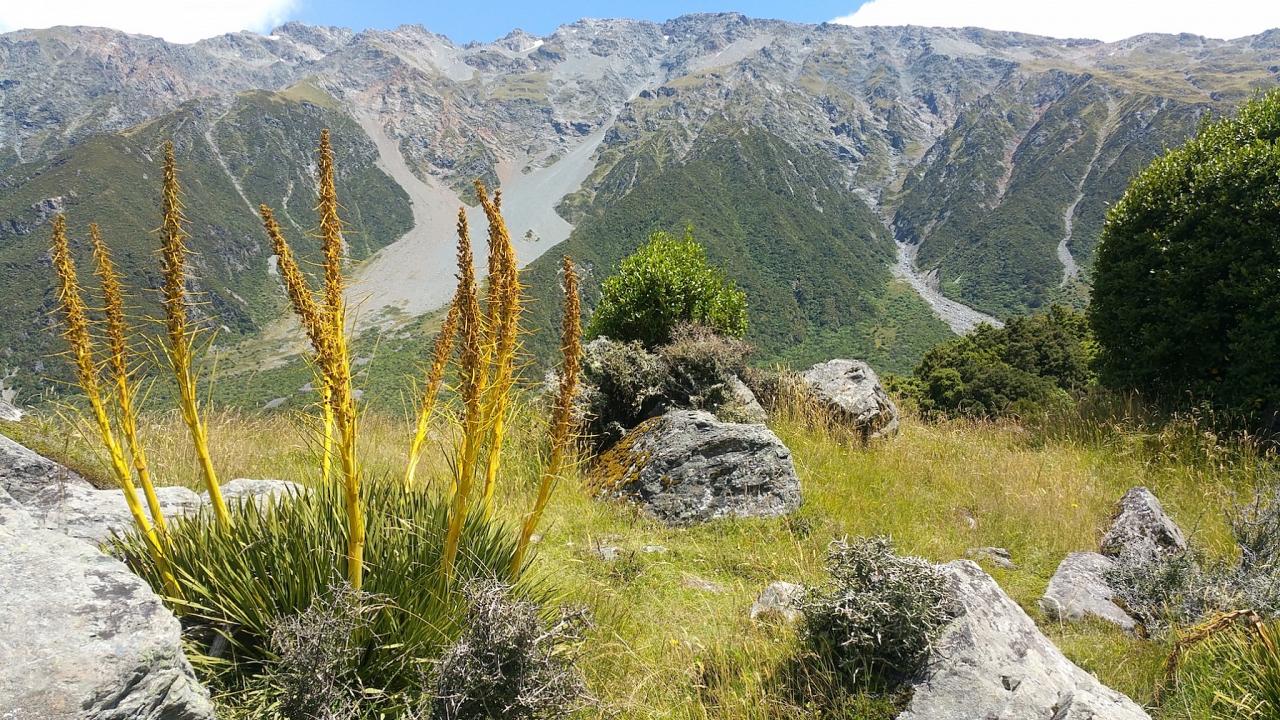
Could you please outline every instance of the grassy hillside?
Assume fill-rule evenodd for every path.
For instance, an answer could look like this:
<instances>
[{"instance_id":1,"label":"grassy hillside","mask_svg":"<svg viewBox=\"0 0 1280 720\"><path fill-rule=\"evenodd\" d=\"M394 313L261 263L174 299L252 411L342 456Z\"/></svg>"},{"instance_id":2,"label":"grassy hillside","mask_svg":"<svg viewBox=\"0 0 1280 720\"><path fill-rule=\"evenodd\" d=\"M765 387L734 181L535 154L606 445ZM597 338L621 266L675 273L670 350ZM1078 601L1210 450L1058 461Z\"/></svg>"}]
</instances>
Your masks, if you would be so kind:
<instances>
[{"instance_id":1,"label":"grassy hillside","mask_svg":"<svg viewBox=\"0 0 1280 720\"><path fill-rule=\"evenodd\" d=\"M557 265L561 254L570 254L586 271L583 289L589 307L598 297L599 283L655 229L680 231L689 224L710 258L746 291L751 319L747 338L758 347L757 362L785 361L803 365L841 354L866 358L886 370L904 370L912 365L925 348L950 335L919 298L892 282L888 267L894 258L892 240L870 207L842 185L842 169L825 157L801 153L778 138L759 130L742 131L725 127L703 133L683 158L656 139L644 150L614 163L587 209L574 208L580 220L568 241L530 266L525 281L532 294L536 328L554 328ZM551 333L540 333L529 341L536 354L545 351Z\"/></svg>"},{"instance_id":2,"label":"grassy hillside","mask_svg":"<svg viewBox=\"0 0 1280 720\"><path fill-rule=\"evenodd\" d=\"M132 289L136 314L154 314L159 277L157 261L161 146L166 139L174 139L193 251L191 289L203 294L205 314L215 322L222 343L255 331L282 312L283 296L269 266L270 249L255 213L257 202L272 204L303 258L313 258L318 246L306 237L318 223L314 211L314 182L309 173L320 128L331 127L352 257L364 257L402 234L412 223L405 193L375 166L376 149L354 122L338 111L324 94L302 85L285 93L250 92L225 101L195 101L168 115L120 134L95 137L45 163L12 167L0 179L0 282L9 311L0 318L0 364L20 369L15 379L19 387L33 387L44 377L62 378L63 364L47 357L62 350L50 315L55 306L54 283L48 263L48 221L55 212L66 212L83 279L92 279L85 228L97 221Z\"/></svg>"},{"instance_id":3,"label":"grassy hillside","mask_svg":"<svg viewBox=\"0 0 1280 720\"><path fill-rule=\"evenodd\" d=\"M1036 604L1056 566L1069 551L1095 549L1116 500L1134 484L1151 487L1196 545L1213 557L1232 553L1223 510L1276 473L1277 467L1191 424L1149 427L1077 417L1047 427L961 422L930 424L908 417L900 437L863 449L805 425L801 418L782 417L772 425L793 451L805 497L801 511L787 519L728 521L675 530L647 519L625 504L596 501L575 482L563 482L550 508L535 567L563 601L587 604L596 618L583 663L602 708L586 717L657 718L892 718L888 703L787 685L784 671L800 649L792 629L749 621L748 610L757 593L772 580L814 581L820 578L823 550L834 537L890 534L901 549L941 562L963 556L967 547L1008 547L1018 568L984 567L1075 662L1141 703L1150 703L1169 647L1165 640L1136 640L1107 625L1046 623ZM224 477L271 477L312 482L316 465L310 424L287 414L225 413L211 419L215 460ZM152 416L144 428L158 476L169 482L197 486L199 476L176 416ZM410 425L387 414L366 416L363 452L373 479L399 478ZM91 447L57 421L42 416L20 425L0 425L0 430L102 477ZM533 490L533 454L541 450L542 434L536 422L510 445L512 474L503 479L501 508L525 507ZM1203 719L1214 669L1198 667L1194 653L1183 686L1152 711L1157 720ZM445 474L448 460L437 449L426 466ZM604 562L596 551L603 545L621 548L618 560Z\"/></svg>"}]
</instances>

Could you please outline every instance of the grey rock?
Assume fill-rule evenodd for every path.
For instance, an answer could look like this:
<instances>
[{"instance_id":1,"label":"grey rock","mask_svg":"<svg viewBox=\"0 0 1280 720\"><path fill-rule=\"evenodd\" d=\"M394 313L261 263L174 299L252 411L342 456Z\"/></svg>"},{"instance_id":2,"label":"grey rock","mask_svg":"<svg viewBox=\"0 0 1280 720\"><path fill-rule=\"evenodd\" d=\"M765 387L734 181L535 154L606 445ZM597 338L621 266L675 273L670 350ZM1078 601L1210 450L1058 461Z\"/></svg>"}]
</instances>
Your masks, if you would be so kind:
<instances>
[{"instance_id":1,"label":"grey rock","mask_svg":"<svg viewBox=\"0 0 1280 720\"><path fill-rule=\"evenodd\" d=\"M8 720L214 720L214 710L207 691L198 683L182 650L180 624L148 586L122 563L103 554L89 544L42 527L12 500L0 498L0 576L5 580L0 602L0 718Z\"/></svg>"},{"instance_id":2,"label":"grey rock","mask_svg":"<svg viewBox=\"0 0 1280 720\"><path fill-rule=\"evenodd\" d=\"M964 612L945 629L932 650L925 679L915 685L909 707L899 716L899 720L1023 720L1035 717L1047 720L1150 720L1149 715L1129 698L1101 684L1097 679L1069 661L1038 629L1033 621L997 584L972 561L960 560L939 566Z\"/></svg>"},{"instance_id":3,"label":"grey rock","mask_svg":"<svg viewBox=\"0 0 1280 720\"><path fill-rule=\"evenodd\" d=\"M263 410L272 410L280 408L287 402L287 398L282 397L278 397L270 400L263 405Z\"/></svg>"},{"instance_id":4,"label":"grey rock","mask_svg":"<svg viewBox=\"0 0 1280 720\"><path fill-rule=\"evenodd\" d=\"M712 594L719 594L725 591L724 586L719 583L685 572L682 576L682 585L688 588Z\"/></svg>"},{"instance_id":5,"label":"grey rock","mask_svg":"<svg viewBox=\"0 0 1280 720\"><path fill-rule=\"evenodd\" d=\"M24 411L13 404L3 399L0 399L0 421L17 422L21 421L25 414Z\"/></svg>"},{"instance_id":6,"label":"grey rock","mask_svg":"<svg viewBox=\"0 0 1280 720\"><path fill-rule=\"evenodd\" d=\"M727 517L779 516L795 510L801 503L800 485L789 451L773 432L763 425L722 423L704 411L673 411L641 424L597 460L592 472L605 491L635 501L654 516L670 524L686 524Z\"/></svg>"},{"instance_id":7,"label":"grey rock","mask_svg":"<svg viewBox=\"0 0 1280 720\"><path fill-rule=\"evenodd\" d=\"M750 619L755 620L780 619L788 623L797 621L801 618L800 605L805 593L805 586L795 583L780 581L775 581L764 589L750 608Z\"/></svg>"},{"instance_id":8,"label":"grey rock","mask_svg":"<svg viewBox=\"0 0 1280 720\"><path fill-rule=\"evenodd\" d=\"M619 547L610 545L601 545L594 548L594 552L599 559L606 563L618 560L621 555L621 550Z\"/></svg>"},{"instance_id":9,"label":"grey rock","mask_svg":"<svg viewBox=\"0 0 1280 720\"><path fill-rule=\"evenodd\" d=\"M1155 561L1184 552L1187 548L1187 541L1181 529L1164 511L1158 499L1146 487L1136 487L1129 490L1121 499L1111 526L1101 539L1101 553L1114 558L1122 556L1142 561Z\"/></svg>"},{"instance_id":10,"label":"grey rock","mask_svg":"<svg viewBox=\"0 0 1280 720\"><path fill-rule=\"evenodd\" d=\"M20 503L24 504L33 502L46 493L59 489L73 486L89 489L93 486L80 475L53 461L40 455L5 436L0 434L0 487Z\"/></svg>"},{"instance_id":11,"label":"grey rock","mask_svg":"<svg viewBox=\"0 0 1280 720\"><path fill-rule=\"evenodd\" d=\"M1058 567L1039 603L1046 616L1052 620L1079 621L1088 618L1099 618L1132 632L1137 625L1136 621L1113 601L1114 594L1106 579L1106 573L1115 566L1115 560L1099 554L1088 552L1075 552L1068 555Z\"/></svg>"},{"instance_id":12,"label":"grey rock","mask_svg":"<svg viewBox=\"0 0 1280 720\"><path fill-rule=\"evenodd\" d=\"M738 377L734 375L729 384L732 400L723 407L717 411L717 416L724 420L739 422L762 424L768 420L768 414L749 387Z\"/></svg>"},{"instance_id":13,"label":"grey rock","mask_svg":"<svg viewBox=\"0 0 1280 720\"><path fill-rule=\"evenodd\" d=\"M307 489L303 485L289 481L274 479L256 479L238 478L221 484L220 489L224 499L228 503L250 499L258 506L265 507L267 501L274 501L280 498L305 493ZM208 503L209 497L208 492L202 492L199 496L201 503Z\"/></svg>"},{"instance_id":14,"label":"grey rock","mask_svg":"<svg viewBox=\"0 0 1280 720\"><path fill-rule=\"evenodd\" d=\"M74 538L96 544L107 542L116 534L123 534L134 528L135 524L122 490L86 488L78 486L68 486L60 491L46 493L35 501L26 504L27 511L43 528L56 530ZM188 488L176 486L156 487L156 494L166 519L197 513L203 504L199 496ZM139 500L148 519L153 519L139 487Z\"/></svg>"},{"instance_id":15,"label":"grey rock","mask_svg":"<svg viewBox=\"0 0 1280 720\"><path fill-rule=\"evenodd\" d=\"M1000 547L978 547L968 549L965 554L968 558L976 560L985 560L1005 569L1015 569L1017 564L1013 562L1010 550Z\"/></svg>"},{"instance_id":16,"label":"grey rock","mask_svg":"<svg viewBox=\"0 0 1280 720\"><path fill-rule=\"evenodd\" d=\"M840 421L859 431L868 440L891 436L897 433L899 425L899 411L885 391L873 369L863 361L836 359L816 364L800 375L815 398L826 405Z\"/></svg>"},{"instance_id":17,"label":"grey rock","mask_svg":"<svg viewBox=\"0 0 1280 720\"><path fill-rule=\"evenodd\" d=\"M668 550L665 546L653 544L641 546L641 552L647 554L664 554L668 552Z\"/></svg>"}]
</instances>

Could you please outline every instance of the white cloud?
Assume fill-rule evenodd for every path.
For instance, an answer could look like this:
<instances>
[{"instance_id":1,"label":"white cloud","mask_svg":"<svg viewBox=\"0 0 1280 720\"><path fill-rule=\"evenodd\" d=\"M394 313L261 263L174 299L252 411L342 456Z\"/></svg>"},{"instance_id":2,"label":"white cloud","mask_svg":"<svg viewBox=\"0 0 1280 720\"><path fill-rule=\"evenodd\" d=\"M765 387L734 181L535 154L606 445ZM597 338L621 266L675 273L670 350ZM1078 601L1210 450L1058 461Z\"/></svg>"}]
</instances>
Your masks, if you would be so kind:
<instances>
[{"instance_id":1,"label":"white cloud","mask_svg":"<svg viewBox=\"0 0 1280 720\"><path fill-rule=\"evenodd\" d=\"M265 31L285 21L299 0L3 0L0 4L0 32L26 28L43 28L59 25L82 25L108 27L128 32L162 37L172 42L187 43L229 32L244 30Z\"/></svg>"},{"instance_id":2,"label":"white cloud","mask_svg":"<svg viewBox=\"0 0 1280 720\"><path fill-rule=\"evenodd\" d=\"M850 15L837 18L832 22L860 26L883 25L912 25L950 27L973 26L996 30L1015 31L1061 38L1088 38L1113 41L1144 33L1191 33L1214 38L1237 38L1280 26L1280 0L869 0Z\"/></svg>"}]
</instances>

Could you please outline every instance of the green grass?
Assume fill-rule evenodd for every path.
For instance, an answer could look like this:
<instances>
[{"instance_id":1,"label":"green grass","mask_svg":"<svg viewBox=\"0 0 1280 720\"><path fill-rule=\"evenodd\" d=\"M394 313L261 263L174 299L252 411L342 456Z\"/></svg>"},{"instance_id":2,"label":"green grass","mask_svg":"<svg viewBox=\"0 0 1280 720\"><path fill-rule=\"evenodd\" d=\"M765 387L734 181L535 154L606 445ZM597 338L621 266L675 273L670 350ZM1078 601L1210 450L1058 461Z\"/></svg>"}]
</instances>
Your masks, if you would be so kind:
<instances>
[{"instance_id":1,"label":"green grass","mask_svg":"<svg viewBox=\"0 0 1280 720\"><path fill-rule=\"evenodd\" d=\"M1140 703L1150 703L1169 649L1165 642L1137 640L1105 625L1047 623L1036 605L1057 565L1069 551L1095 549L1117 498L1134 485L1150 486L1197 546L1213 557L1234 552L1223 510L1276 470L1269 462L1189 423L1152 427L1099 422L1082 410L1074 419L1047 426L956 421L930 425L908 416L899 437L867 448L853 447L794 418L779 418L773 426L792 450L802 481L805 505L790 518L717 522L681 530L665 527L624 504L597 501L571 481L562 484L549 509L534 566L537 577L554 587L563 601L586 603L597 618L584 664L591 686L605 704L601 716L636 718L892 718L892 702L848 695L820 703L821 672L805 678L793 661L800 649L792 629L751 623L747 611L760 589L774 580L813 582L821 577L823 551L833 537L890 534L900 550L940 562L962 557L969 547L995 545L1011 550L1017 569L985 568L1075 662ZM212 450L223 477L275 477L306 482L314 476L314 447L307 422L291 414L223 412L211 418ZM199 474L172 414L150 417L143 427L160 482L197 485ZM398 478L409 431L408 421L372 412L365 417L362 446L370 478ZM497 507L515 513L529 504L542 439L536 423L513 440ZM90 446L67 432L64 423L39 416L33 421L0 429L92 473L99 467ZM1161 720L1195 720L1201 706L1176 691L1153 714ZM442 433L426 466L444 472ZM622 548L620 559L605 563L595 551L602 544ZM644 552L648 545L661 545L666 552ZM791 697L808 692L809 705Z\"/></svg>"}]
</instances>

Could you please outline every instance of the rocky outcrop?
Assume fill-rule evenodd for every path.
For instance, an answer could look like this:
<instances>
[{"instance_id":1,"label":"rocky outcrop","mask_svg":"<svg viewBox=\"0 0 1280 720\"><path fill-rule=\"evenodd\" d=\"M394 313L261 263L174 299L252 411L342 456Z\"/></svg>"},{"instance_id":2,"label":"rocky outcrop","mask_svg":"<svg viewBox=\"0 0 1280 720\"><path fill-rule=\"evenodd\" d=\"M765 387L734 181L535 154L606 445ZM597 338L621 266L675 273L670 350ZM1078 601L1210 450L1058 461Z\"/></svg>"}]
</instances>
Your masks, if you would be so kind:
<instances>
[{"instance_id":1,"label":"rocky outcrop","mask_svg":"<svg viewBox=\"0 0 1280 720\"><path fill-rule=\"evenodd\" d=\"M148 586L118 561L103 554L91 545L42 526L6 493L0 492L0 575L4 584L0 599L0 716L8 720L214 720L214 710L206 690L198 684L182 649L180 624Z\"/></svg>"},{"instance_id":2,"label":"rocky outcrop","mask_svg":"<svg viewBox=\"0 0 1280 720\"><path fill-rule=\"evenodd\" d=\"M21 421L25 414L23 410L0 397L0 420L11 422L17 422Z\"/></svg>"},{"instance_id":3,"label":"rocky outcrop","mask_svg":"<svg viewBox=\"0 0 1280 720\"><path fill-rule=\"evenodd\" d=\"M1034 622L999 586L972 561L960 560L939 566L964 612L946 628L932 650L925 679L915 686L910 703L898 720L1022 720L1033 717L1049 720L1150 720L1148 714L1127 697L1099 683L1097 679L1069 661L1037 628Z\"/></svg>"},{"instance_id":4,"label":"rocky outcrop","mask_svg":"<svg viewBox=\"0 0 1280 720\"><path fill-rule=\"evenodd\" d=\"M1097 553L1085 552L1076 552L1068 555L1059 566L1039 603L1046 616L1051 620L1078 621L1088 618L1097 618L1114 624L1132 633L1138 623L1113 601L1114 595L1105 574L1114 568L1115 563L1112 559Z\"/></svg>"},{"instance_id":5,"label":"rocky outcrop","mask_svg":"<svg viewBox=\"0 0 1280 720\"><path fill-rule=\"evenodd\" d=\"M220 489L226 503L252 501L259 509L271 502L306 492L306 487L294 482L274 479L257 479L237 478L220 485ZM199 497L204 504L208 502L208 492L202 492Z\"/></svg>"},{"instance_id":6,"label":"rocky outcrop","mask_svg":"<svg viewBox=\"0 0 1280 720\"><path fill-rule=\"evenodd\" d=\"M1158 499L1146 487L1136 487L1129 490L1121 499L1111 526L1101 539L1101 553L1111 557L1122 557L1136 561L1155 561L1187 551L1187 541L1182 531L1163 509Z\"/></svg>"},{"instance_id":7,"label":"rocky outcrop","mask_svg":"<svg viewBox=\"0 0 1280 720\"><path fill-rule=\"evenodd\" d=\"M801 618L800 606L805 593L805 587L800 584L782 581L776 581L765 587L750 608L750 619L755 620L781 620L788 623L797 621Z\"/></svg>"},{"instance_id":8,"label":"rocky outcrop","mask_svg":"<svg viewBox=\"0 0 1280 720\"><path fill-rule=\"evenodd\" d=\"M731 399L727 405L717 411L717 416L728 421L762 424L768 420L768 413L760 403L750 388L738 377L734 375L729 384Z\"/></svg>"},{"instance_id":9,"label":"rocky outcrop","mask_svg":"<svg viewBox=\"0 0 1280 720\"><path fill-rule=\"evenodd\" d=\"M24 504L35 502L52 491L72 487L91 489L92 485L80 475L55 462L44 457L5 436L0 434L0 487L19 503Z\"/></svg>"},{"instance_id":10,"label":"rocky outcrop","mask_svg":"<svg viewBox=\"0 0 1280 720\"><path fill-rule=\"evenodd\" d=\"M860 432L866 440L891 436L897 433L899 425L898 410L883 388L877 375L864 361L835 359L811 367L800 376L814 397L831 411L836 419Z\"/></svg>"},{"instance_id":11,"label":"rocky outcrop","mask_svg":"<svg viewBox=\"0 0 1280 720\"><path fill-rule=\"evenodd\" d=\"M704 411L674 411L642 423L596 461L591 474L605 493L633 500L654 516L670 524L686 524L726 517L772 516L789 513L801 503L800 485L788 448L764 425L723 423Z\"/></svg>"},{"instance_id":12,"label":"rocky outcrop","mask_svg":"<svg viewBox=\"0 0 1280 720\"><path fill-rule=\"evenodd\" d=\"M26 504L27 511L44 528L56 530L74 538L97 544L108 542L114 535L123 534L136 527L122 490L116 489L102 489L68 486L60 490L51 491ZM204 503L198 495L188 488L178 486L156 487L156 494L165 518L171 518L197 513ZM147 517L153 520L141 491L139 487L139 501Z\"/></svg>"}]
</instances>

